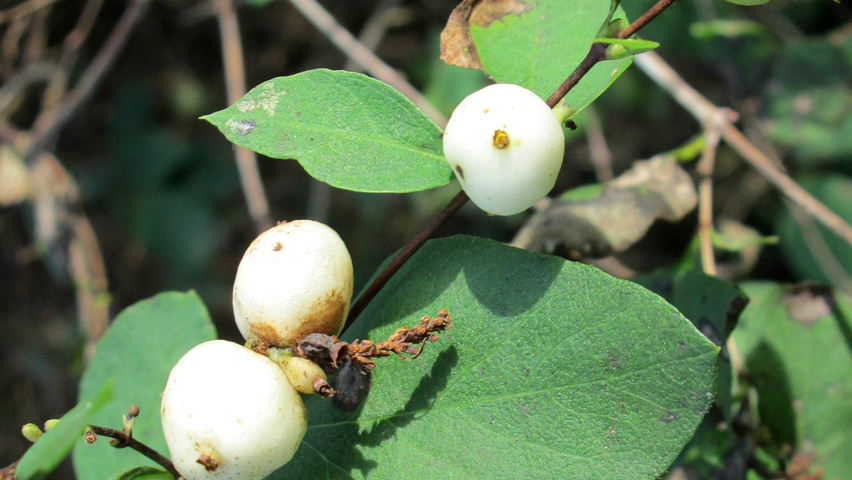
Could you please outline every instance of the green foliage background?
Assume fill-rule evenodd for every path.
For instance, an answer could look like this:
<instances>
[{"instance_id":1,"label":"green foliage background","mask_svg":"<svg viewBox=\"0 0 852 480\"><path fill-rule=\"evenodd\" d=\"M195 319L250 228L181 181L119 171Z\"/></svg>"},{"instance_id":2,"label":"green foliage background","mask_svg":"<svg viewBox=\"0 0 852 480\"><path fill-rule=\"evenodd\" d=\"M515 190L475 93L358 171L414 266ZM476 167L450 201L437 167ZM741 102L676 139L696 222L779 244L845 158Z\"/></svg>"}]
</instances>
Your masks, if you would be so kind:
<instances>
[{"instance_id":1,"label":"green foliage background","mask_svg":"<svg viewBox=\"0 0 852 480\"><path fill-rule=\"evenodd\" d=\"M194 18L188 3L155 3L95 96L62 132L55 152L79 183L85 211L93 222L107 262L113 313L167 289L197 291L221 337L239 340L231 318L230 287L239 257L256 233L247 216L228 142L200 116L226 107L215 21ZM644 30L641 36L661 43L660 53L700 91L741 113L743 126L778 155L795 178L850 222L852 159L852 95L848 81L852 58L851 11L846 3L816 1L772 2L760 7L740 7L721 2L678 2ZM848 300L841 296L840 310L822 315L807 326L790 320L778 302L792 282L815 279L837 288L852 274L849 247L815 226L803 223L729 151L719 151L715 180L717 210L781 241L764 249L748 276L776 282L743 286L752 301L734 337L749 373L784 372L754 381L755 403L770 435L761 447L772 453L816 444L825 455L816 460L828 476L847 473L844 435L836 435L834 428L846 428L848 379ZM17 434L21 424L61 416L76 404L84 362L72 286L63 268L63 252L55 245L34 245L31 209L2 207L0 219L0 466L21 457L28 444ZM261 167L276 221L308 217L324 220L340 232L353 254L359 286L455 193L456 184L404 196L324 190L311 181L299 164L261 158ZM700 127L635 68L628 69L593 105L612 153L615 172L626 170L633 160L671 149L690 139ZM342 68L347 60L283 1L240 7L249 85L319 67ZM454 4L440 2L401 2L413 15L406 28L390 28L377 53L403 72L447 114L462 97L488 81L482 73L450 67L437 61L437 36ZM640 272L690 263L694 217L677 224L657 224L643 242L621 256L620 261ZM557 193L596 180L584 134L592 116L578 115L579 131L569 133L566 162L557 184ZM525 217L493 218L469 205L439 233L465 233L508 242ZM699 435L681 457L682 463L710 478L726 465L716 456L732 437ZM332 13L354 32L362 28L379 3L365 0L329 4ZM73 26L77 4L58 2L48 16L49 42L56 44ZM108 1L84 50L89 59L122 8ZM678 301L676 274L658 272L647 284L696 321ZM450 362L444 350L463 335L458 330L426 354L444 361L420 376L439 374ZM377 409L375 424L363 422L357 427L380 433L390 427ZM622 6L633 19L653 2L637 1ZM825 243L830 256L813 257L814 238ZM765 398L780 390L782 402L774 410ZM50 478L73 478L68 463ZM11 120L17 125L27 125L26 109ZM123 405L101 422L116 424ZM806 407L799 415L789 406L803 400ZM419 305L407 314L435 314ZM724 422L728 409L707 418ZM195 341L212 334L208 324ZM708 422L700 431L717 433ZM783 327L766 322L781 318Z\"/></svg>"}]
</instances>

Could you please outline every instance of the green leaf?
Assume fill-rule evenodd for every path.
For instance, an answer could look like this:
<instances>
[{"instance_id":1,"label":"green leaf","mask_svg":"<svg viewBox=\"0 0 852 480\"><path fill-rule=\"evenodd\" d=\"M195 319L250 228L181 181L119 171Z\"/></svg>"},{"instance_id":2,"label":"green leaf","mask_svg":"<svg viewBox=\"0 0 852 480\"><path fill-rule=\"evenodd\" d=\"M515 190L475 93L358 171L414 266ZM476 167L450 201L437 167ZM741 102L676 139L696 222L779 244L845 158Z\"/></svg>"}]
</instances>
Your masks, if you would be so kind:
<instances>
[{"instance_id":1,"label":"green leaf","mask_svg":"<svg viewBox=\"0 0 852 480\"><path fill-rule=\"evenodd\" d=\"M767 3L771 0L727 0L728 2L733 4L747 6L751 6L762 5Z\"/></svg>"},{"instance_id":2,"label":"green leaf","mask_svg":"<svg viewBox=\"0 0 852 480\"><path fill-rule=\"evenodd\" d=\"M195 293L166 292L135 304L121 312L97 346L94 356L81 381L80 398L86 398L107 378L116 377L115 398L92 418L90 423L120 429L122 416L133 403L141 408L133 429L133 436L164 455L168 454L160 423L160 395L172 367L182 355L197 344L215 338L215 331L204 304ZM132 450L112 448L104 438L90 445L80 443L73 452L74 467L78 478L95 480L111 478L142 464L157 465Z\"/></svg>"},{"instance_id":3,"label":"green leaf","mask_svg":"<svg viewBox=\"0 0 852 480\"><path fill-rule=\"evenodd\" d=\"M839 286L852 274L852 247L845 241L801 211L794 212L790 208L799 208L791 205L777 216L774 227L780 239L779 246L784 256L784 260L800 279L808 279ZM852 222L852 203L849 195L852 190L852 179L838 174L803 177L799 178L800 184L834 212L847 222Z\"/></svg>"},{"instance_id":4,"label":"green leaf","mask_svg":"<svg viewBox=\"0 0 852 480\"><path fill-rule=\"evenodd\" d=\"M736 325L739 317L748 302L747 296L734 284L706 274L700 270L693 269L678 274L675 278L671 303L684 315L709 339L718 346L723 348L722 353L717 359L717 382L715 403L720 407L722 415L729 423L732 419L733 402L731 396L732 376L728 352L724 347L729 336Z\"/></svg>"},{"instance_id":5,"label":"green leaf","mask_svg":"<svg viewBox=\"0 0 852 480\"><path fill-rule=\"evenodd\" d=\"M852 93L847 80L852 77L852 62L841 44L828 38L810 38L806 40L792 42L772 57L772 65L769 77L773 88L763 88L764 128L772 140L792 149L791 161L803 166L834 164L845 165L852 152Z\"/></svg>"},{"instance_id":6,"label":"green leaf","mask_svg":"<svg viewBox=\"0 0 852 480\"><path fill-rule=\"evenodd\" d=\"M81 442L83 433L87 425L91 424L92 415L99 410L113 398L114 379L106 379L87 400L80 403L65 414L55 426L49 430L24 454L15 470L15 478L19 480L37 480L43 478L57 467L62 460L67 456L76 443Z\"/></svg>"},{"instance_id":7,"label":"green leaf","mask_svg":"<svg viewBox=\"0 0 852 480\"><path fill-rule=\"evenodd\" d=\"M440 308L448 308L454 324L413 361L384 358L373 372L373 388L361 410L351 415L332 408L328 399L308 399L308 432L294 459L269 478L399 478L402 472L416 472L417 478L538 478L605 479L653 479L663 472L691 436L712 399L716 348L670 305L641 286L609 276L591 267L473 237L458 236L428 242L391 280L346 333L347 338L383 340L400 327L416 324L423 315L434 316Z\"/></svg>"},{"instance_id":8,"label":"green leaf","mask_svg":"<svg viewBox=\"0 0 852 480\"><path fill-rule=\"evenodd\" d=\"M518 84L531 90L543 98L547 98L568 76L585 57L609 11L609 2L597 0L539 0L530 10L518 15L507 15L486 27L471 25L471 36L484 69L498 82ZM595 66L567 96L565 100L572 109L578 111L590 103L612 83L633 61L629 58L603 62ZM623 18L623 12L619 9L616 17Z\"/></svg>"},{"instance_id":9,"label":"green leaf","mask_svg":"<svg viewBox=\"0 0 852 480\"><path fill-rule=\"evenodd\" d=\"M364 192L409 192L423 190L447 184L454 176L442 153L441 129L395 89L375 79L352 72L318 69L265 81L227 109L202 117L216 126L232 142L273 158L298 160L312 177L339 188Z\"/></svg>"},{"instance_id":10,"label":"green leaf","mask_svg":"<svg viewBox=\"0 0 852 480\"><path fill-rule=\"evenodd\" d=\"M741 285L751 300L732 336L743 360L746 375L757 391L757 417L772 434L772 443L778 451L783 452L815 455L811 470L823 469L823 478L842 478L852 471L852 417L849 406L852 393L852 301L849 297L822 287L790 287L766 282Z\"/></svg>"}]
</instances>

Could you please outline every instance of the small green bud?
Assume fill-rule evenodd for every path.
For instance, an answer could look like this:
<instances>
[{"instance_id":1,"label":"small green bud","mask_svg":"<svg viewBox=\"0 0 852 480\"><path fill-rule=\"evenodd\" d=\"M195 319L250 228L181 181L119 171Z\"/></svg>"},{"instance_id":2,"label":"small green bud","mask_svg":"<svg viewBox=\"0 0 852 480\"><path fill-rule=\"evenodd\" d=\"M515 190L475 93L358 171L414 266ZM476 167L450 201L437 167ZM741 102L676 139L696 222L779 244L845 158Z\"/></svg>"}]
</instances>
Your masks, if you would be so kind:
<instances>
[{"instance_id":1,"label":"small green bud","mask_svg":"<svg viewBox=\"0 0 852 480\"><path fill-rule=\"evenodd\" d=\"M39 427L33 423L28 423L23 426L21 431L24 437L33 443L37 441L43 434L43 433Z\"/></svg>"},{"instance_id":2,"label":"small green bud","mask_svg":"<svg viewBox=\"0 0 852 480\"><path fill-rule=\"evenodd\" d=\"M626 20L622 18L618 18L613 20L608 24L606 28L603 36L609 38L614 38L623 30L629 25Z\"/></svg>"},{"instance_id":3,"label":"small green bud","mask_svg":"<svg viewBox=\"0 0 852 480\"><path fill-rule=\"evenodd\" d=\"M623 45L617 44L612 44L607 47L605 57L608 60L614 60L623 58L632 55Z\"/></svg>"},{"instance_id":4,"label":"small green bud","mask_svg":"<svg viewBox=\"0 0 852 480\"><path fill-rule=\"evenodd\" d=\"M60 420L58 419L50 419L45 422L44 426L44 430L45 432L49 430L58 424Z\"/></svg>"}]
</instances>

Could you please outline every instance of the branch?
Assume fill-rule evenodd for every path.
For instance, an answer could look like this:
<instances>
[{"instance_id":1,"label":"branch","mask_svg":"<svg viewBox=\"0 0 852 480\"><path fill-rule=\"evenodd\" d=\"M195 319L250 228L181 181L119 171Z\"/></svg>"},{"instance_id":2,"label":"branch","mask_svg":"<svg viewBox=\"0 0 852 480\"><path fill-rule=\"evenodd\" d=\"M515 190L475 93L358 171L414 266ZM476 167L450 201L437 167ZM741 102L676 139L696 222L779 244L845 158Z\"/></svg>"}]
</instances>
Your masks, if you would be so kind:
<instances>
[{"instance_id":1,"label":"branch","mask_svg":"<svg viewBox=\"0 0 852 480\"><path fill-rule=\"evenodd\" d=\"M393 259L379 274L357 300L350 310L343 330L345 331L390 279L402 266L431 236L443 223L465 205L469 199L466 193L462 190L452 199L446 207L423 228Z\"/></svg>"},{"instance_id":2,"label":"branch","mask_svg":"<svg viewBox=\"0 0 852 480\"><path fill-rule=\"evenodd\" d=\"M580 64L553 93L546 102L551 108L555 107L580 80L596 64L605 59L607 45L600 43L593 43L587 55ZM675 1L676 0L659 0L654 6L618 34L615 38L626 39L635 34Z\"/></svg>"},{"instance_id":3,"label":"branch","mask_svg":"<svg viewBox=\"0 0 852 480\"><path fill-rule=\"evenodd\" d=\"M30 159L35 157L54 137L67 121L90 96L112 64L151 0L131 0L101 49L81 77L78 83L55 108L43 114L32 129L33 133L25 154L25 158Z\"/></svg>"},{"instance_id":4,"label":"branch","mask_svg":"<svg viewBox=\"0 0 852 480\"><path fill-rule=\"evenodd\" d=\"M635 57L635 62L640 69L666 91L682 106L700 122L705 125L714 121L719 121L718 127L722 138L726 142L767 180L793 202L799 205L819 222L852 246L852 227L775 166L771 159L746 138L725 115L720 113L725 111L712 103L689 85L658 55L652 51Z\"/></svg>"},{"instance_id":5,"label":"branch","mask_svg":"<svg viewBox=\"0 0 852 480\"><path fill-rule=\"evenodd\" d=\"M228 104L236 103L246 92L244 58L240 37L239 26L233 4L231 0L215 0L215 4L219 25ZM236 161L243 191L247 202L249 213L258 232L263 232L273 225L268 202L264 190L255 152L241 146L235 146Z\"/></svg>"},{"instance_id":6,"label":"branch","mask_svg":"<svg viewBox=\"0 0 852 480\"><path fill-rule=\"evenodd\" d=\"M177 479L182 478L181 474L176 470L172 462L167 458L155 450L122 431L90 424L89 429L97 435L109 437L118 441L112 446L119 448L129 447L154 461L165 469Z\"/></svg>"}]
</instances>

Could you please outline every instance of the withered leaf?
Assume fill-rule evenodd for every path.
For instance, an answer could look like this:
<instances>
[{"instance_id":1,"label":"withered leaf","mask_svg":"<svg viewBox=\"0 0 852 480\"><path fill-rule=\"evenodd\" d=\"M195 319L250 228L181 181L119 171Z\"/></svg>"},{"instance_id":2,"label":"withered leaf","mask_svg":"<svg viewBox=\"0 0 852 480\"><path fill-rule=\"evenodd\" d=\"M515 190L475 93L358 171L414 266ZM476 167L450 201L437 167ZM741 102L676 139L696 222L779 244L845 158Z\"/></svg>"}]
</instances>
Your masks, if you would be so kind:
<instances>
[{"instance_id":1,"label":"withered leaf","mask_svg":"<svg viewBox=\"0 0 852 480\"><path fill-rule=\"evenodd\" d=\"M672 155L665 154L656 156L648 160L636 162L632 168L618 177L603 185L599 194L591 198L574 199L568 198L553 199L545 209L533 216L519 232L511 244L519 247L536 251L549 250L559 244L574 255L597 258L625 250L643 237L656 218L674 221L681 219L694 208L697 202L697 196L694 184L687 172L680 168Z\"/></svg>"},{"instance_id":2,"label":"withered leaf","mask_svg":"<svg viewBox=\"0 0 852 480\"><path fill-rule=\"evenodd\" d=\"M451 65L467 68L484 70L470 34L470 25L476 25L486 27L495 21L501 20L505 15L519 15L534 8L535 4L514 0L464 0L452 11L447 24L441 34L441 59Z\"/></svg>"}]
</instances>

